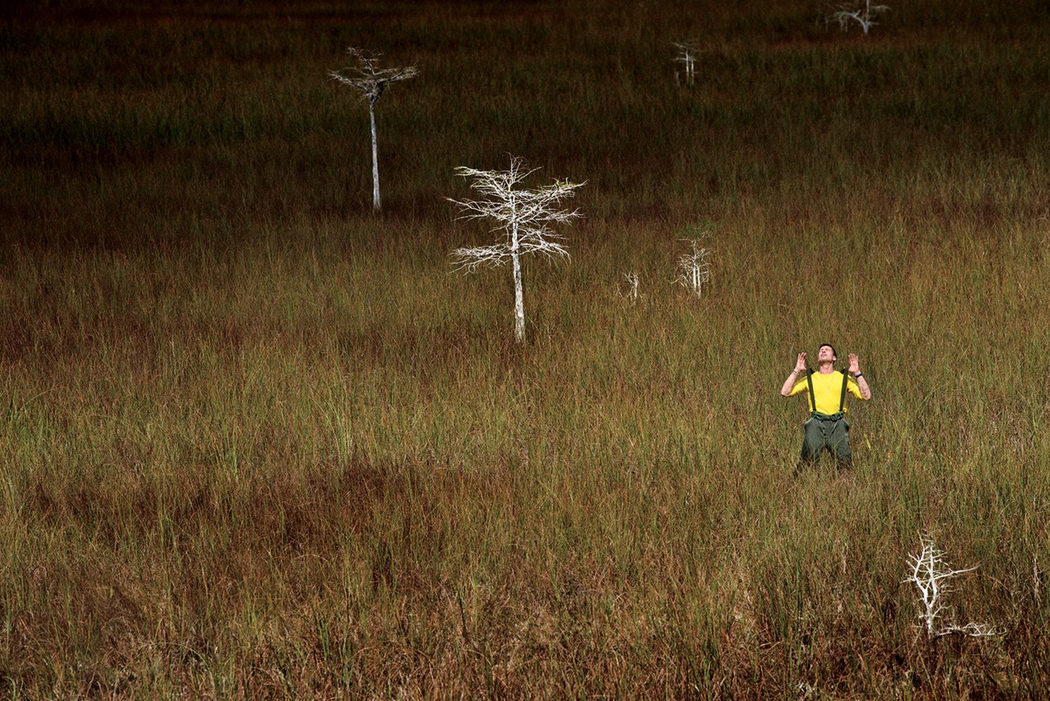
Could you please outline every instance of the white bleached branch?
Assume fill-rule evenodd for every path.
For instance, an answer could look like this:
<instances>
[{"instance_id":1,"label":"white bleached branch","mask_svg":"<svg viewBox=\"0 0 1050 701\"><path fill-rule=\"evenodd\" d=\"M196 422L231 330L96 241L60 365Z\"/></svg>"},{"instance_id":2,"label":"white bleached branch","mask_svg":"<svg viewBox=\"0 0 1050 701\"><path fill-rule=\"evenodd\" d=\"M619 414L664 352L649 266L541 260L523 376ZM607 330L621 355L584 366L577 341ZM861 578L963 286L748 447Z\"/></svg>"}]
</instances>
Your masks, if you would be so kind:
<instances>
[{"instance_id":1,"label":"white bleached branch","mask_svg":"<svg viewBox=\"0 0 1050 701\"><path fill-rule=\"evenodd\" d=\"M578 209L568 210L556 208L561 201L574 196L574 191L584 184L557 180L552 184L531 190L521 187L522 182L537 169L525 169L521 158L512 156L508 170L488 171L465 167L455 168L456 175L471 179L470 188L483 197L477 200L449 200L460 208L462 219L492 219L497 221L493 231L502 232L502 241L486 246L458 248L450 254L456 270L472 271L481 266L496 266L512 262L515 291L515 335L518 342L524 341L524 308L520 258L524 255L539 254L551 259L570 256L559 240L564 238L553 231L552 224L564 224L582 216Z\"/></svg>"},{"instance_id":2,"label":"white bleached branch","mask_svg":"<svg viewBox=\"0 0 1050 701\"><path fill-rule=\"evenodd\" d=\"M338 70L328 72L331 77L341 83L354 88L373 105L379 99L388 84L409 79L417 76L419 72L416 66L380 68L379 63L382 54L367 52L351 46L347 51L348 56L356 63Z\"/></svg>"}]
</instances>

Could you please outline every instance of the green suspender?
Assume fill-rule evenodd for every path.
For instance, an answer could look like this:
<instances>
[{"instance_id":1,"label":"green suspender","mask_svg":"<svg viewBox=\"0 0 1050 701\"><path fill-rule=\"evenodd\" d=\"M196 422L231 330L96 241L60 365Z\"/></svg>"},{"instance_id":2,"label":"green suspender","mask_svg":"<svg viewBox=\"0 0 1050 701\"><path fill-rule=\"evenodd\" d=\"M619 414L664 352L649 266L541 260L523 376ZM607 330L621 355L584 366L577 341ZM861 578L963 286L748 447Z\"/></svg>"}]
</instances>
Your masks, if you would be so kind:
<instances>
[{"instance_id":1,"label":"green suspender","mask_svg":"<svg viewBox=\"0 0 1050 701\"><path fill-rule=\"evenodd\" d=\"M807 377L809 398L811 406L811 412L816 413L814 390L812 381L811 376L814 370L807 368L806 377Z\"/></svg>"},{"instance_id":2,"label":"green suspender","mask_svg":"<svg viewBox=\"0 0 1050 701\"><path fill-rule=\"evenodd\" d=\"M840 398L840 406L839 411L840 413L844 411L845 404L847 392L848 380L848 373L843 371L843 379Z\"/></svg>"}]
</instances>

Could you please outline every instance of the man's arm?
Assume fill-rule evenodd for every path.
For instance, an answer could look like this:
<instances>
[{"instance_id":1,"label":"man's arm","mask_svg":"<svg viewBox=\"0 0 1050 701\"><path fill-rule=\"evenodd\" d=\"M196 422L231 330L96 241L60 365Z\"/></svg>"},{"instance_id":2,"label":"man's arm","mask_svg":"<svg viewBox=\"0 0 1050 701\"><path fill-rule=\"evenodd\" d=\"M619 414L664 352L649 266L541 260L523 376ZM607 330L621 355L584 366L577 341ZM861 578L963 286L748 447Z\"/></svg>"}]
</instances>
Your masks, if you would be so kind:
<instances>
[{"instance_id":1,"label":"man's arm","mask_svg":"<svg viewBox=\"0 0 1050 701\"><path fill-rule=\"evenodd\" d=\"M851 353L849 356L849 372L853 375L864 400L870 400L873 395L866 380L861 373L858 355Z\"/></svg>"},{"instance_id":2,"label":"man's arm","mask_svg":"<svg viewBox=\"0 0 1050 701\"><path fill-rule=\"evenodd\" d=\"M785 381L781 391L782 397L788 397L796 382L800 374L805 371L806 353L804 352L798 355L796 365Z\"/></svg>"}]
</instances>

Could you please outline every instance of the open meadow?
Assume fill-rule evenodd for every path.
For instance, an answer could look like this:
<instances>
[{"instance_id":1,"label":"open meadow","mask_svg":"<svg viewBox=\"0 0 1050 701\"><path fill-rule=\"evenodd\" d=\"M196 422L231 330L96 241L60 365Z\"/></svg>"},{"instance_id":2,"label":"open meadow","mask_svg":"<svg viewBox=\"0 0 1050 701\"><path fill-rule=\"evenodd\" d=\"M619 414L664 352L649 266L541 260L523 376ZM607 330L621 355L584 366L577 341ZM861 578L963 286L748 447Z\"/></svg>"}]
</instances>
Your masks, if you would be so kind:
<instances>
[{"instance_id":1,"label":"open meadow","mask_svg":"<svg viewBox=\"0 0 1050 701\"><path fill-rule=\"evenodd\" d=\"M1046 697L1050 675L1050 14L1045 1L900 0L867 35L826 24L827 4L811 0L410 2L168 3L87 1L14 4L0 19L0 697L556 697L845 698ZM526 342L515 344L510 271L454 272L450 251L494 240L488 223L462 220L450 199L472 196L455 167L505 168L512 154L539 168L529 182L586 181L569 204L585 216L562 228L571 261L525 263ZM875 399L850 405L855 469L840 475L829 461L794 476L806 405L778 393L798 354L826 340L859 357ZM383 211L373 214L367 104L330 77L351 45L382 52L385 65L419 67L420 76L392 85L376 106ZM928 635L908 563L928 535L957 570L939 624L985 623L993 635ZM673 282L676 260L705 225L712 276L698 299ZM675 40L698 47L695 81L676 80ZM626 274L638 274L638 300L625 297Z\"/></svg>"}]
</instances>

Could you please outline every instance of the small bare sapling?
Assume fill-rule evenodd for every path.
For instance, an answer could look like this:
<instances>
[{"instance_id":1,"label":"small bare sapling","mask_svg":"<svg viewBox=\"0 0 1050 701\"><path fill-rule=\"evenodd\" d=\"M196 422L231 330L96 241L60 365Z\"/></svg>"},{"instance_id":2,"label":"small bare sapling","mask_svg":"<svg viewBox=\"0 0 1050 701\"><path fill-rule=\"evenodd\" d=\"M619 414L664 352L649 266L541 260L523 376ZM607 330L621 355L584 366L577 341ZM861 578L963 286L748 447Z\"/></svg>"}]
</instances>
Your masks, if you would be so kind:
<instances>
[{"instance_id":1,"label":"small bare sapling","mask_svg":"<svg viewBox=\"0 0 1050 701\"><path fill-rule=\"evenodd\" d=\"M626 288L622 294L632 305L636 303L640 296L639 291L640 277L637 272L633 271L624 274L624 278L626 283Z\"/></svg>"},{"instance_id":2,"label":"small bare sapling","mask_svg":"<svg viewBox=\"0 0 1050 701\"><path fill-rule=\"evenodd\" d=\"M525 325L521 257L530 254L540 254L550 259L558 257L568 258L568 251L557 241L563 237L551 230L551 225L566 223L583 215L577 210L563 210L556 207L563 200L573 197L575 190L584 184L556 180L553 184L530 190L521 187L522 182L537 169L525 170L521 158L511 157L509 169L488 171L459 166L455 171L458 176L472 179L470 187L483 197L478 200L449 200L458 206L466 219L492 219L497 223L493 230L502 232L501 240L489 246L459 248L450 253L457 270L473 271L480 265L499 266L511 261L515 298L515 341L523 342Z\"/></svg>"},{"instance_id":3,"label":"small bare sapling","mask_svg":"<svg viewBox=\"0 0 1050 701\"><path fill-rule=\"evenodd\" d=\"M684 42L672 42L673 46L677 47L678 51L674 61L683 65L680 70L676 69L675 74L676 85L684 83L689 86L692 86L694 82L696 61L698 52L691 44Z\"/></svg>"},{"instance_id":4,"label":"small bare sapling","mask_svg":"<svg viewBox=\"0 0 1050 701\"><path fill-rule=\"evenodd\" d=\"M377 211L381 209L377 149L377 134L375 116L375 106L388 84L412 78L419 74L415 66L395 68L379 68L380 54L363 52L361 49L350 47L347 52L352 62L350 66L328 73L333 79L356 90L368 101L370 121L373 186L373 210Z\"/></svg>"},{"instance_id":5,"label":"small bare sapling","mask_svg":"<svg viewBox=\"0 0 1050 701\"><path fill-rule=\"evenodd\" d=\"M826 19L830 22L837 22L843 31L847 31L851 23L855 21L861 27L863 34L867 35L871 27L877 24L876 16L889 11L889 6L883 5L872 5L870 0L865 0L864 7L858 8L848 5L843 5Z\"/></svg>"},{"instance_id":6,"label":"small bare sapling","mask_svg":"<svg viewBox=\"0 0 1050 701\"><path fill-rule=\"evenodd\" d=\"M920 618L930 640L953 634L958 634L973 637L988 637L998 635L999 631L987 624L971 622L963 625L955 623L941 624L941 615L950 609L945 602L945 596L953 590L949 580L959 575L974 571L976 567L955 570L945 561L945 553L938 548L930 535L924 532L920 537L920 549L918 553L909 555L909 575L902 581L914 584L918 591L921 607Z\"/></svg>"},{"instance_id":7,"label":"small bare sapling","mask_svg":"<svg viewBox=\"0 0 1050 701\"><path fill-rule=\"evenodd\" d=\"M690 244L690 252L680 256L678 260L678 275L673 281L688 289L690 293L698 298L702 296L704 286L710 281L711 274L710 267L710 250L700 245L708 233L702 233L700 237L691 239L682 239Z\"/></svg>"}]
</instances>

